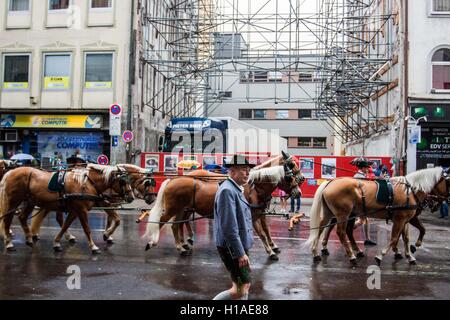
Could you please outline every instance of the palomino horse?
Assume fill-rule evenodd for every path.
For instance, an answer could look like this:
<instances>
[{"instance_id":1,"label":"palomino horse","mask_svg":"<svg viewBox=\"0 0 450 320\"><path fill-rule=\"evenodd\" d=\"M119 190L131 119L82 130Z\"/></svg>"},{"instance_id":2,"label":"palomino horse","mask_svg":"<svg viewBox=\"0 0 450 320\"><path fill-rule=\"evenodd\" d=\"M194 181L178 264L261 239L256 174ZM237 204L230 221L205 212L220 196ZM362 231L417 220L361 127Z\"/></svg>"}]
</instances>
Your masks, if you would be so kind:
<instances>
[{"instance_id":1,"label":"palomino horse","mask_svg":"<svg viewBox=\"0 0 450 320\"><path fill-rule=\"evenodd\" d=\"M212 217L215 197L218 188L218 182L226 178L221 175L200 170L192 172L189 176L178 177L171 180L165 180L161 186L154 206L150 212L149 222L145 236L149 236L150 240L146 247L146 251L156 245L159 240L160 229L164 224L174 217L172 228L177 249L184 255L190 250L180 241L179 222L185 221L193 211L202 216ZM253 226L261 239L271 259L275 260L279 259L276 255L277 247L272 241L265 217L262 212L270 201L271 193L278 187L288 193L297 192L297 186L304 180L296 163L290 156L283 152L283 155L271 160L253 169L250 173L250 182L244 186L244 193L252 208Z\"/></svg>"},{"instance_id":2,"label":"palomino horse","mask_svg":"<svg viewBox=\"0 0 450 320\"><path fill-rule=\"evenodd\" d=\"M27 220L35 205L48 210L59 210L64 209L68 211L69 215L60 232L54 240L54 247L55 251L61 251L60 241L71 222L78 216L88 240L90 249L94 253L99 253L99 249L93 241L88 223L88 212L93 206L95 202L102 199L102 193L111 188L129 202L133 201L134 196L126 173L116 167L93 165L87 169L78 169L66 173L64 187L64 194L48 191L48 185L53 174L29 167L21 167L8 172L4 177L0 185L0 222L3 226L4 241L7 249L11 252L14 248L9 231L14 214L19 205L25 202L25 208L19 213L19 219L25 234L27 245L33 246L32 235L28 226Z\"/></svg>"},{"instance_id":3,"label":"palomino horse","mask_svg":"<svg viewBox=\"0 0 450 320\"><path fill-rule=\"evenodd\" d=\"M148 205L152 204L156 198L156 194L154 190L156 183L152 176L153 172L131 164L118 164L116 167L127 173L135 198L144 199ZM104 209L108 217L106 229L102 238L110 244L113 243L112 235L120 224L121 220L119 214L113 209ZM51 210L45 209L41 209L39 213L34 216L32 220L31 230L34 242L39 240L39 231L43 220ZM97 206L106 207L112 207L122 200L118 194L104 194L107 198L96 203ZM57 211L56 216L57 221L62 228L63 225L63 211ZM75 242L76 238L67 231L66 238L71 242ZM89 169L92 165L88 163L87 168Z\"/></svg>"},{"instance_id":4,"label":"palomino horse","mask_svg":"<svg viewBox=\"0 0 450 320\"><path fill-rule=\"evenodd\" d=\"M307 244L311 244L312 253L315 261L321 260L317 250L319 239L324 228L329 222L333 216L337 218L337 234L352 264L356 264L356 257L350 245L346 240L346 226L351 214L362 215L384 219L390 216L393 222L390 243L375 258L380 265L384 255L392 248L396 248L400 235L404 230L407 223L416 215L416 211L421 205L429 194L448 199L448 187L449 179L441 167L429 169L420 170L403 177L398 177L394 182L394 201L389 213L387 207L376 202L377 185L374 181L349 178L336 179L321 185L316 192L311 210L310 235ZM405 243L405 253L410 263L415 263L415 259L411 252L409 244Z\"/></svg>"}]
</instances>

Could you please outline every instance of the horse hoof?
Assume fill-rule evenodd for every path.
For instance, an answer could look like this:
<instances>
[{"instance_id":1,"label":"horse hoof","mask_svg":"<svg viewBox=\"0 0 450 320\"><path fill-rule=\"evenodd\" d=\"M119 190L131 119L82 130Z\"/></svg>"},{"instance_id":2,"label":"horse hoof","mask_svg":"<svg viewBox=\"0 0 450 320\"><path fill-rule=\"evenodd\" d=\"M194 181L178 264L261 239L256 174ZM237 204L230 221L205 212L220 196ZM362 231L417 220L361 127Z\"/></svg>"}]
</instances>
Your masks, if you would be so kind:
<instances>
[{"instance_id":1,"label":"horse hoof","mask_svg":"<svg viewBox=\"0 0 450 320\"><path fill-rule=\"evenodd\" d=\"M377 266L380 266L381 265L381 261L382 261L379 257L375 257L375 260L377 264Z\"/></svg>"},{"instance_id":2,"label":"horse hoof","mask_svg":"<svg viewBox=\"0 0 450 320\"><path fill-rule=\"evenodd\" d=\"M54 246L53 248L55 252L62 252L63 251L61 246Z\"/></svg>"},{"instance_id":3,"label":"horse hoof","mask_svg":"<svg viewBox=\"0 0 450 320\"><path fill-rule=\"evenodd\" d=\"M15 252L16 250L17 249L13 246L8 247L6 248L8 252Z\"/></svg>"},{"instance_id":4,"label":"horse hoof","mask_svg":"<svg viewBox=\"0 0 450 320\"><path fill-rule=\"evenodd\" d=\"M182 256L188 256L192 255L192 251L188 250L186 251L181 251L180 254Z\"/></svg>"},{"instance_id":5,"label":"horse hoof","mask_svg":"<svg viewBox=\"0 0 450 320\"><path fill-rule=\"evenodd\" d=\"M32 248L33 248L33 242L30 242L26 241L26 245Z\"/></svg>"},{"instance_id":6,"label":"horse hoof","mask_svg":"<svg viewBox=\"0 0 450 320\"><path fill-rule=\"evenodd\" d=\"M97 248L98 249L93 249L91 250L92 254L97 255L101 253L101 250Z\"/></svg>"},{"instance_id":7,"label":"horse hoof","mask_svg":"<svg viewBox=\"0 0 450 320\"><path fill-rule=\"evenodd\" d=\"M145 252L146 251L150 250L152 246L151 246L148 242L145 248Z\"/></svg>"},{"instance_id":8,"label":"horse hoof","mask_svg":"<svg viewBox=\"0 0 450 320\"><path fill-rule=\"evenodd\" d=\"M330 254L328 250L329 249L322 249L321 252L322 255L325 256L329 256Z\"/></svg>"},{"instance_id":9,"label":"horse hoof","mask_svg":"<svg viewBox=\"0 0 450 320\"><path fill-rule=\"evenodd\" d=\"M40 239L41 238L37 235L36 235L32 236L33 243L34 242L38 242Z\"/></svg>"},{"instance_id":10,"label":"horse hoof","mask_svg":"<svg viewBox=\"0 0 450 320\"><path fill-rule=\"evenodd\" d=\"M293 231L293 228L288 228L288 231Z\"/></svg>"},{"instance_id":11,"label":"horse hoof","mask_svg":"<svg viewBox=\"0 0 450 320\"><path fill-rule=\"evenodd\" d=\"M357 259L355 258L351 259L350 258L350 262L352 266L357 266Z\"/></svg>"},{"instance_id":12,"label":"horse hoof","mask_svg":"<svg viewBox=\"0 0 450 320\"><path fill-rule=\"evenodd\" d=\"M108 239L106 240L107 244L112 245L110 244L114 244L114 241L112 239Z\"/></svg>"},{"instance_id":13,"label":"horse hoof","mask_svg":"<svg viewBox=\"0 0 450 320\"><path fill-rule=\"evenodd\" d=\"M314 256L313 259L314 262L320 262L322 260L321 256Z\"/></svg>"},{"instance_id":14,"label":"horse hoof","mask_svg":"<svg viewBox=\"0 0 450 320\"><path fill-rule=\"evenodd\" d=\"M104 233L103 235L103 240L106 241L108 240L108 238Z\"/></svg>"},{"instance_id":15,"label":"horse hoof","mask_svg":"<svg viewBox=\"0 0 450 320\"><path fill-rule=\"evenodd\" d=\"M416 265L417 264L415 260L411 261L409 261L409 264L412 265Z\"/></svg>"},{"instance_id":16,"label":"horse hoof","mask_svg":"<svg viewBox=\"0 0 450 320\"><path fill-rule=\"evenodd\" d=\"M275 254L271 254L269 257L270 260L274 261L278 261L279 259L279 257Z\"/></svg>"},{"instance_id":17,"label":"horse hoof","mask_svg":"<svg viewBox=\"0 0 450 320\"><path fill-rule=\"evenodd\" d=\"M281 251L277 246L276 248L272 248L272 249L276 254L280 254L281 252Z\"/></svg>"},{"instance_id":18,"label":"horse hoof","mask_svg":"<svg viewBox=\"0 0 450 320\"><path fill-rule=\"evenodd\" d=\"M403 259L403 258L402 254L398 253L396 253L394 257L395 260L399 260Z\"/></svg>"},{"instance_id":19,"label":"horse hoof","mask_svg":"<svg viewBox=\"0 0 450 320\"><path fill-rule=\"evenodd\" d=\"M188 244L185 244L181 247L184 249L188 251L190 250L190 248Z\"/></svg>"},{"instance_id":20,"label":"horse hoof","mask_svg":"<svg viewBox=\"0 0 450 320\"><path fill-rule=\"evenodd\" d=\"M71 238L68 240L69 244L76 244L77 242L78 241L74 238Z\"/></svg>"},{"instance_id":21,"label":"horse hoof","mask_svg":"<svg viewBox=\"0 0 450 320\"><path fill-rule=\"evenodd\" d=\"M410 245L410 251L413 253L415 253L417 249L416 248L414 245Z\"/></svg>"},{"instance_id":22,"label":"horse hoof","mask_svg":"<svg viewBox=\"0 0 450 320\"><path fill-rule=\"evenodd\" d=\"M364 252L360 251L361 252L358 252L356 256L357 258L361 258L365 257L365 256Z\"/></svg>"},{"instance_id":23,"label":"horse hoof","mask_svg":"<svg viewBox=\"0 0 450 320\"><path fill-rule=\"evenodd\" d=\"M187 241L192 247L194 244L194 240L192 239L188 239Z\"/></svg>"}]
</instances>

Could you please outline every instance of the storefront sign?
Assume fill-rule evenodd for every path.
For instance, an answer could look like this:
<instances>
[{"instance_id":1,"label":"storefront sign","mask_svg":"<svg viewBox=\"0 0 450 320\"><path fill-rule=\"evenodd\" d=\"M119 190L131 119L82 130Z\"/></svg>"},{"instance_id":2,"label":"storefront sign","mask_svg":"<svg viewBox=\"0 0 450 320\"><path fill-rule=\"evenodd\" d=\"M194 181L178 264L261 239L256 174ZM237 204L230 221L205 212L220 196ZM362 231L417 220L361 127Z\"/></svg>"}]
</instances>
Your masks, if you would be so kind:
<instances>
[{"instance_id":1,"label":"storefront sign","mask_svg":"<svg viewBox=\"0 0 450 320\"><path fill-rule=\"evenodd\" d=\"M442 126L438 127L430 127L422 125L421 141L417 145L417 169L426 168L428 164L433 163L437 166L439 165L446 166L450 166L450 127L446 127Z\"/></svg>"},{"instance_id":2,"label":"storefront sign","mask_svg":"<svg viewBox=\"0 0 450 320\"><path fill-rule=\"evenodd\" d=\"M47 89L68 89L69 87L69 77L45 77L44 80L44 88Z\"/></svg>"},{"instance_id":3,"label":"storefront sign","mask_svg":"<svg viewBox=\"0 0 450 320\"><path fill-rule=\"evenodd\" d=\"M0 127L5 128L79 128L98 129L102 128L103 122L103 117L99 115L35 115L3 114L0 118Z\"/></svg>"},{"instance_id":4,"label":"storefront sign","mask_svg":"<svg viewBox=\"0 0 450 320\"><path fill-rule=\"evenodd\" d=\"M14 90L22 90L30 88L28 82L4 82L3 88L5 89Z\"/></svg>"}]
</instances>

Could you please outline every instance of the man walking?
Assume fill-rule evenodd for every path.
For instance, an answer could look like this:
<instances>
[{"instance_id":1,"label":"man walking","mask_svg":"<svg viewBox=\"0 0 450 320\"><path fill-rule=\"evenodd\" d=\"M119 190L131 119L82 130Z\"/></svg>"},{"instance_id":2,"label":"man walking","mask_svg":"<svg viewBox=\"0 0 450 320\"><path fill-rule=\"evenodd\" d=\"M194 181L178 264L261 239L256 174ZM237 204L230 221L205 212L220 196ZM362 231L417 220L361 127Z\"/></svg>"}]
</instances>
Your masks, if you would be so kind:
<instances>
[{"instance_id":1,"label":"man walking","mask_svg":"<svg viewBox=\"0 0 450 320\"><path fill-rule=\"evenodd\" d=\"M214 213L214 234L216 246L223 263L231 276L232 282L231 288L216 295L213 300L225 300L234 299L247 300L250 286L250 261L248 255L248 250L253 246L253 232L251 211L250 206L244 196L244 186L248 181L250 168L255 167L243 156L235 155L230 162L224 162L224 167L229 169L229 178L222 183L219 188L215 198Z\"/></svg>"}]
</instances>

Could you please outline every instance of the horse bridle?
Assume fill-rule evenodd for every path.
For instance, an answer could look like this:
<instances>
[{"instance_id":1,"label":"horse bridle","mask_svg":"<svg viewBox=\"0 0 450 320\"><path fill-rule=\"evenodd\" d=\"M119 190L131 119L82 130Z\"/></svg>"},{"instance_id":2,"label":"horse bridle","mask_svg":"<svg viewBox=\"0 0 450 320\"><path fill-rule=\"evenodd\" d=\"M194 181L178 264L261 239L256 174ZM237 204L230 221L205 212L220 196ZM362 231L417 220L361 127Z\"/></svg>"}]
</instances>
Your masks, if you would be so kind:
<instances>
[{"instance_id":1,"label":"horse bridle","mask_svg":"<svg viewBox=\"0 0 450 320\"><path fill-rule=\"evenodd\" d=\"M133 186L134 191L135 190L139 190L137 189L139 185L143 184L144 188L144 192L141 194L143 198L150 195L157 195L157 193L155 192L146 192L147 188L150 187L156 187L156 180L150 175L152 174L146 174L144 177L137 180L136 179L135 186Z\"/></svg>"}]
</instances>

